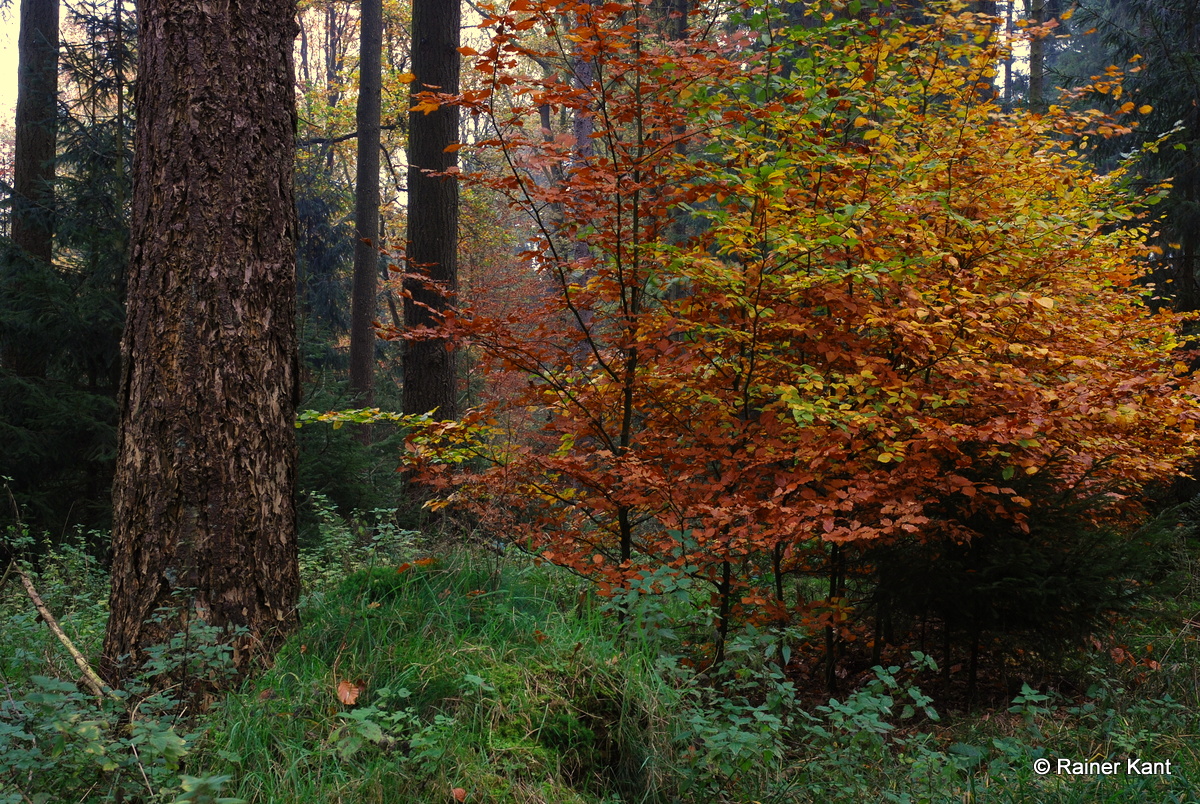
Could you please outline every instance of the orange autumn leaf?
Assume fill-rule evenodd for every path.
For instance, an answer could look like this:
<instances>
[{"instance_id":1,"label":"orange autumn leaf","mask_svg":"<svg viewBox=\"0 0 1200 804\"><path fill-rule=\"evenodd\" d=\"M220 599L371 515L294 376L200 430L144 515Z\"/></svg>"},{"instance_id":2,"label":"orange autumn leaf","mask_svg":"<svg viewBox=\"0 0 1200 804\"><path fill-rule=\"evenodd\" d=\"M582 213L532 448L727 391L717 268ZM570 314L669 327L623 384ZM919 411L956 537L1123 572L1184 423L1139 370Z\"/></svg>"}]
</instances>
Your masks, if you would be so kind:
<instances>
[{"instance_id":1,"label":"orange autumn leaf","mask_svg":"<svg viewBox=\"0 0 1200 804\"><path fill-rule=\"evenodd\" d=\"M357 701L363 689L360 683L353 682L348 680L342 680L338 683L336 693L338 698L341 703L348 706L354 705Z\"/></svg>"}]
</instances>

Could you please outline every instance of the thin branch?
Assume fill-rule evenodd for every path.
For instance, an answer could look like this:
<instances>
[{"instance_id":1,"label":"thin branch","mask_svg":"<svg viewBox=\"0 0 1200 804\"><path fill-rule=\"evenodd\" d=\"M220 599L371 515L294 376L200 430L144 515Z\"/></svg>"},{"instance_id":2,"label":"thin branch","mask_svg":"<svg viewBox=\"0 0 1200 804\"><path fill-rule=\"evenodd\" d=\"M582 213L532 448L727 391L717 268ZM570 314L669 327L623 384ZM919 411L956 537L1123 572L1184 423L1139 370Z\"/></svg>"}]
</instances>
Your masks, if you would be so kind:
<instances>
[{"instance_id":1,"label":"thin branch","mask_svg":"<svg viewBox=\"0 0 1200 804\"><path fill-rule=\"evenodd\" d=\"M98 698L108 697L114 700L121 700L91 667L86 659L65 633L38 593L30 577L14 558L10 562L3 576L5 582L13 569L17 573L26 592L39 614L50 629L66 649L83 675L85 683ZM19 527L20 521L20 513L10 487L4 484Z\"/></svg>"},{"instance_id":2,"label":"thin branch","mask_svg":"<svg viewBox=\"0 0 1200 804\"><path fill-rule=\"evenodd\" d=\"M317 137L298 140L296 144L297 148L317 145L330 145L339 143L354 139L358 136L357 130L351 132L333 137L325 138ZM390 131L395 130L406 131L406 123L398 123L379 126L381 131Z\"/></svg>"},{"instance_id":3,"label":"thin branch","mask_svg":"<svg viewBox=\"0 0 1200 804\"><path fill-rule=\"evenodd\" d=\"M10 562L9 569L15 569L27 594L38 612L52 632L67 650L83 675L84 682L98 698L108 697L114 700L120 700L92 668L61 627L38 593L30 577L15 561Z\"/></svg>"}]
</instances>

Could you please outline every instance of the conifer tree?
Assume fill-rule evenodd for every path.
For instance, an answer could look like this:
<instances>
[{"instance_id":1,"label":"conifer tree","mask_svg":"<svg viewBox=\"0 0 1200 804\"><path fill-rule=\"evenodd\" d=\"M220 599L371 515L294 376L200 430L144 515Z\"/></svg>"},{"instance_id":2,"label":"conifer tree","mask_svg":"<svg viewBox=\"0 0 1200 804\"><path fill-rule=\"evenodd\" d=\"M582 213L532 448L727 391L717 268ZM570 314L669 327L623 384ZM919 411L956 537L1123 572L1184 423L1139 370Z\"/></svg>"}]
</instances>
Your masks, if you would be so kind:
<instances>
[{"instance_id":1,"label":"conifer tree","mask_svg":"<svg viewBox=\"0 0 1200 804\"><path fill-rule=\"evenodd\" d=\"M139 15L138 125L135 139L128 316L123 343L122 411L114 492L112 589L102 668L111 682L118 682L146 661L145 649L198 622L224 630L239 671L269 654L295 625L298 576L295 519L295 406L298 382L295 330L295 213L293 182L296 113L292 53L296 27L295 0L257 0L221 6L193 0L144 0Z\"/></svg>"},{"instance_id":2,"label":"conifer tree","mask_svg":"<svg viewBox=\"0 0 1200 804\"><path fill-rule=\"evenodd\" d=\"M350 386L352 394L365 406L371 402L373 389L376 338L372 324L375 314L379 266L379 175L380 163L381 65L383 29L382 0L361 0L359 87L356 116L357 124L357 144L355 206L355 242L350 344Z\"/></svg>"},{"instance_id":3,"label":"conifer tree","mask_svg":"<svg viewBox=\"0 0 1200 804\"><path fill-rule=\"evenodd\" d=\"M405 324L408 329L432 327L441 323L441 314L449 308L457 283L458 186L455 178L444 174L457 165L454 146L458 139L458 107L442 104L432 108L415 102L409 118L409 196L406 257L410 270L427 272L428 281L407 280L404 313ZM459 0L417 0L413 3L412 92L457 93L459 85L460 58L458 53L461 12ZM456 413L456 354L449 344L441 339L423 338L407 342L403 357L404 375L403 408L406 413L424 413L436 409L439 418L453 418Z\"/></svg>"},{"instance_id":4,"label":"conifer tree","mask_svg":"<svg viewBox=\"0 0 1200 804\"><path fill-rule=\"evenodd\" d=\"M57 148L53 193L54 247L52 264L28 260L21 250L12 250L10 266L24 266L20 288L10 283L0 295L0 330L20 336L21 350L34 351L45 370L35 377L0 370L0 475L12 478L12 490L28 524L54 534L68 532L71 525L107 528L111 519L110 489L116 438L116 406L125 273L127 262L131 103L129 78L134 72L134 15L126 0L86 0L72 5L65 21L83 35L61 43L58 59L63 90L55 121Z\"/></svg>"}]
</instances>

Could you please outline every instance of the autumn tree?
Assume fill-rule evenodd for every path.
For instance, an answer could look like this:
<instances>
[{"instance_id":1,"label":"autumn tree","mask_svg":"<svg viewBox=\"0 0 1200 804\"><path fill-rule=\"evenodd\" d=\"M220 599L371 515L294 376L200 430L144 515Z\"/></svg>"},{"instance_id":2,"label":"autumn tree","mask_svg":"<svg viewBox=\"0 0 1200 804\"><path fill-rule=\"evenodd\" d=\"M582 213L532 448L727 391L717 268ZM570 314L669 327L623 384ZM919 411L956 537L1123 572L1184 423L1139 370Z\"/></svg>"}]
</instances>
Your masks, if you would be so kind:
<instances>
[{"instance_id":1,"label":"autumn tree","mask_svg":"<svg viewBox=\"0 0 1200 804\"><path fill-rule=\"evenodd\" d=\"M292 0L261 0L229 5L149 0L141 5L130 273L118 462L115 483L111 611L104 643L103 669L110 681L121 681L145 661L145 649L196 623L223 629L240 671L268 656L295 624L298 582L293 491L295 470L294 406L298 383L295 323L293 163L296 116L291 51L297 25Z\"/></svg>"},{"instance_id":2,"label":"autumn tree","mask_svg":"<svg viewBox=\"0 0 1200 804\"><path fill-rule=\"evenodd\" d=\"M1035 523L1083 500L1083 526L1136 522L1146 490L1194 450L1195 390L1177 362L1179 319L1147 313L1137 279L1149 251L1137 222L1139 193L1120 169L1099 175L1083 156L1088 141L1130 130L1140 110L1000 114L978 84L1008 53L988 20L929 7L920 26L863 9L853 20L816 8L811 23L781 31L766 53L748 34L773 24L771 4L751 4L744 13L709 5L697 10L686 42L662 42L637 3L524 2L486 18L493 40L476 61L490 88L462 96L463 107L487 119L496 135L477 146L505 154L507 174L467 176L503 194L528 217L526 264L554 287L539 311L501 317L462 314L458 330L500 370L523 376L525 386L444 431L446 446L462 451L462 433L477 427L479 464L441 462L438 438L422 434L411 451L431 459L431 478L467 489L454 496L515 542L594 578L603 593L653 589L685 581L711 592L716 662L732 621L801 623L824 635L830 657L855 621L848 554L863 547L919 543L935 550L1008 536L1032 544ZM533 124L543 107L592 112L594 151L585 160L569 135L546 140ZM569 80L530 65L571 62L577 46L587 48L601 93L585 94ZM784 593L788 579L816 575L828 583L824 600L792 602ZM781 79L777 64L790 48L804 66ZM694 223L683 241L673 234L680 212ZM558 165L566 187L536 179ZM514 106L494 101L509 86L519 87Z\"/></svg>"}]
</instances>

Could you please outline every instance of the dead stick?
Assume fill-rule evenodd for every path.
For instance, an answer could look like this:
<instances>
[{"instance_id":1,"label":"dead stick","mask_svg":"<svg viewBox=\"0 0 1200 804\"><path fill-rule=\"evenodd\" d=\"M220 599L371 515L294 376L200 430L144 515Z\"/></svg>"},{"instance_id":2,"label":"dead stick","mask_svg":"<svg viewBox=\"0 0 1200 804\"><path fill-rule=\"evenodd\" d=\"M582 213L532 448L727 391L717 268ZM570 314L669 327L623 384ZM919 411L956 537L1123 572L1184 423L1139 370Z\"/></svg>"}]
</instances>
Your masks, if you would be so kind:
<instances>
[{"instance_id":1,"label":"dead stick","mask_svg":"<svg viewBox=\"0 0 1200 804\"><path fill-rule=\"evenodd\" d=\"M49 628L68 651L82 674L85 683L97 697L108 697L114 700L119 700L118 696L113 693L94 670L59 625L51 612L39 595L29 576L15 561L10 563L9 569L15 569L28 596Z\"/></svg>"},{"instance_id":2,"label":"dead stick","mask_svg":"<svg viewBox=\"0 0 1200 804\"><path fill-rule=\"evenodd\" d=\"M39 613L47 625L67 650L82 673L86 684L98 698L109 697L115 700L120 700L91 667L87 661L58 624L52 613L42 600L29 576L14 558L5 570L0 586L1 590L11 571L16 570L28 595ZM6 481L4 485L18 528L21 526L20 510L9 485Z\"/></svg>"}]
</instances>

